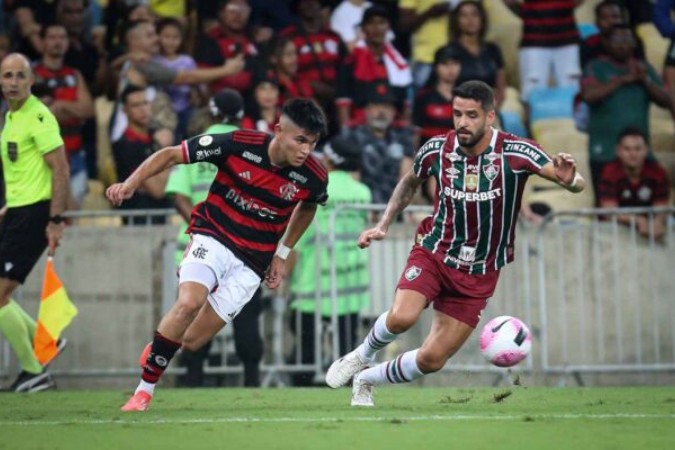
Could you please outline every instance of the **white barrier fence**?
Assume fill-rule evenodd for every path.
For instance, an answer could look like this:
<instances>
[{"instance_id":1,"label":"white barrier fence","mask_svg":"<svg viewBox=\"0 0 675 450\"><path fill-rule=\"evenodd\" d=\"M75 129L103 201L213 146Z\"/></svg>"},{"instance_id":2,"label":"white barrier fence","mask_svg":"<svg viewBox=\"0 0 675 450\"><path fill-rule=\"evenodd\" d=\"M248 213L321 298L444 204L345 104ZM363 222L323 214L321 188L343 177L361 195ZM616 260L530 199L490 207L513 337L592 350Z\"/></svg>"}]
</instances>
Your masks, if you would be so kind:
<instances>
[{"instance_id":1,"label":"white barrier fence","mask_svg":"<svg viewBox=\"0 0 675 450\"><path fill-rule=\"evenodd\" d=\"M516 261L503 269L499 283L480 324L497 315L515 315L529 323L534 334L533 353L517 370L564 376L574 375L580 383L582 374L621 371L650 372L675 371L675 261L674 208L632 211L586 210L553 215L541 228L520 226L517 235ZM72 213L74 224L66 229L66 239L56 258L57 271L81 313L66 331L70 341L68 349L51 367L58 378L96 377L99 385L110 385L112 377L138 376L137 356L163 313L175 300L174 252L178 221L172 211L134 212L132 216L162 215L168 218L168 225L120 226L122 216L130 213L118 211ZM315 315L314 356L312 363L302 363L300 336L289 329L290 312L285 298L269 297L260 321L266 348L263 364L264 385L287 385L291 374L310 371L318 382L330 362L339 356L336 311L329 317L322 317L318 306ZM417 221L429 208L411 208L402 221L393 224L386 239L369 247L370 305L362 313L361 339L372 320L389 307L414 237ZM632 227L619 225L615 217L628 212L668 215L665 239L640 238ZM478 352L478 333L474 333L459 353L449 361L444 370L500 374L504 372L485 363ZM218 336L216 348L221 362L207 367L206 374L229 374L242 372L235 361L231 332L227 329ZM382 360L421 344L429 329L431 314L426 311L419 324L382 352ZM37 309L43 266L40 262L21 291L19 300L32 315ZM375 216L384 206L343 205L334 211L333 224L343 214L364 209ZM9 377L16 367L6 343L0 356L0 376ZM332 249L339 235L333 226L326 237L317 232L316 249ZM335 295L339 288L334 268L329 268L333 272L331 290ZM85 383L73 379L64 385L74 387ZM180 373L175 364L171 373ZM322 269L317 259L317 274Z\"/></svg>"}]
</instances>

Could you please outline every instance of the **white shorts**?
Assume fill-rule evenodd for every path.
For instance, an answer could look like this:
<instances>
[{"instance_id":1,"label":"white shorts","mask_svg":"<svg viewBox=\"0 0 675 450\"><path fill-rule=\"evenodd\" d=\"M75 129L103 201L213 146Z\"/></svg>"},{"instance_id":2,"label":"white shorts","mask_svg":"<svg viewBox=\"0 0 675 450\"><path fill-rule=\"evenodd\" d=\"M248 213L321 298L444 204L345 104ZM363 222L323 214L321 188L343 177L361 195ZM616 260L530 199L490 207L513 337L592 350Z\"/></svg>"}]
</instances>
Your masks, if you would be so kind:
<instances>
[{"instance_id":1,"label":"white shorts","mask_svg":"<svg viewBox=\"0 0 675 450\"><path fill-rule=\"evenodd\" d=\"M223 320L228 325L251 299L259 287L262 280L256 273L239 259L228 248L212 237L199 234L192 234L190 242L187 247L181 264L178 270L179 278L179 285L184 282L191 281L203 284L210 290L208 300L214 310ZM216 280L215 286L209 286L201 280L213 278L210 274L203 277L188 275L183 276L180 269L186 264L202 266L207 270L212 272Z\"/></svg>"},{"instance_id":2,"label":"white shorts","mask_svg":"<svg viewBox=\"0 0 675 450\"><path fill-rule=\"evenodd\" d=\"M530 91L536 88L547 88L552 71L554 79L554 85L559 87L578 86L581 74L578 44L573 44L556 48L534 47L527 47L519 49L520 92L522 101L527 102Z\"/></svg>"}]
</instances>

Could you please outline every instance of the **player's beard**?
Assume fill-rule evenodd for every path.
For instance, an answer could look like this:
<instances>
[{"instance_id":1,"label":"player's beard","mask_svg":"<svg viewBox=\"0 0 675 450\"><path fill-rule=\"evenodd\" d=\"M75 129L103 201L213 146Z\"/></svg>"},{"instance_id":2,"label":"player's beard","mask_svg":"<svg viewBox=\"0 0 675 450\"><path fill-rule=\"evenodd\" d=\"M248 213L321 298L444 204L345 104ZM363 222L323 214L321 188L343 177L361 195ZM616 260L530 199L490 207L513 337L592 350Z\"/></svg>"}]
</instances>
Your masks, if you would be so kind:
<instances>
[{"instance_id":1,"label":"player's beard","mask_svg":"<svg viewBox=\"0 0 675 450\"><path fill-rule=\"evenodd\" d=\"M468 135L463 135L458 133L457 136L459 142L462 146L471 148L475 146L485 135L485 129L481 129L475 133L471 133ZM463 131L468 131L467 129Z\"/></svg>"}]
</instances>

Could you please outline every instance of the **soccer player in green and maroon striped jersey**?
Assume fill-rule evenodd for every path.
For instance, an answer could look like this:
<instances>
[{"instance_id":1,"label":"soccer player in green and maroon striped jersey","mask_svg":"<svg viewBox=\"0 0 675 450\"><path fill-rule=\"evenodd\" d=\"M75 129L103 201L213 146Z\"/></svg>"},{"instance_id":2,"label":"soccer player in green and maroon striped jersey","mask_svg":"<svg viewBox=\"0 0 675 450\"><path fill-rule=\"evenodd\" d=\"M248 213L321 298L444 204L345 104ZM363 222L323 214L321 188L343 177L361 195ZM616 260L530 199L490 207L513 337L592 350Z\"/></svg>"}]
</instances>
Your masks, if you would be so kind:
<instances>
[{"instance_id":1,"label":"soccer player in green and maroon striped jersey","mask_svg":"<svg viewBox=\"0 0 675 450\"><path fill-rule=\"evenodd\" d=\"M513 260L515 227L524 187L529 176L534 174L550 180L575 193L584 190L585 180L577 173L574 159L564 152L550 158L535 142L494 129L495 112L493 90L481 81L469 81L454 89L453 96L454 131L431 139L418 151L411 171L400 180L379 223L361 234L358 245L363 248L384 238L391 222L409 204L417 188L426 178L433 177L436 182L436 197L433 214L420 223L417 234L418 239L409 256L405 270L400 279L392 308L380 316L362 344L353 351L333 363L326 374L327 384L333 388L346 385L353 376L352 406L373 406L372 391L375 384L410 382L426 374L438 371L463 344L477 325L488 298L493 295L501 267ZM398 356L393 360L368 368L378 351L415 324L420 314L430 304L434 304L434 318L430 333L421 347Z\"/></svg>"}]
</instances>

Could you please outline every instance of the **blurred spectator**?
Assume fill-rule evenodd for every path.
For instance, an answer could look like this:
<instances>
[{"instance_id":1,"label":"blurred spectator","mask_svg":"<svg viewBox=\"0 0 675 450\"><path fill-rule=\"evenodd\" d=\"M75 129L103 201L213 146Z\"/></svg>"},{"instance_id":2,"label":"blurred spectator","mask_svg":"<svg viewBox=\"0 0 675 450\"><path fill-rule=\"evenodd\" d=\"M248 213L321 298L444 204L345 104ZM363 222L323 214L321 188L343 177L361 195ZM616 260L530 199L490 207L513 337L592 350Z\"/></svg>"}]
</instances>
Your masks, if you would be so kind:
<instances>
[{"instance_id":1,"label":"blurred spectator","mask_svg":"<svg viewBox=\"0 0 675 450\"><path fill-rule=\"evenodd\" d=\"M91 32L86 28L85 19L85 13L87 4L86 0L59 0L56 5L56 22L64 26L68 33L69 44L65 59L66 64L79 70L83 76L92 95L96 95L101 92L106 69L105 60L99 53L96 47L91 40Z\"/></svg>"},{"instance_id":2,"label":"blurred spectator","mask_svg":"<svg viewBox=\"0 0 675 450\"><path fill-rule=\"evenodd\" d=\"M52 0L2 0L2 6L9 16L13 16L13 29L9 39L12 44L11 49L16 52L22 53L30 60L34 60L39 59L42 52L42 40L40 37L40 32L43 25L54 23L55 19L55 9L56 3Z\"/></svg>"},{"instance_id":3,"label":"blurred spectator","mask_svg":"<svg viewBox=\"0 0 675 450\"><path fill-rule=\"evenodd\" d=\"M452 91L457 82L460 73L463 67L460 62L460 54L455 47L447 46L436 50L432 73L424 87L418 91L413 108L413 123L419 130L420 141L416 146L421 146L428 140L436 135L447 134L449 130L454 129L452 102Z\"/></svg>"},{"instance_id":4,"label":"blurred spectator","mask_svg":"<svg viewBox=\"0 0 675 450\"><path fill-rule=\"evenodd\" d=\"M185 250L189 246L190 237L186 232L193 207L206 199L211 185L218 170L217 166L208 162L199 162L191 165L184 164L174 166L169 176L165 190L166 194L173 197L175 207L184 220L181 226L177 239L177 250L175 256L176 265L179 266L182 262ZM234 320L234 338L236 352L244 367L244 386L260 386L259 366L263 353L263 344L260 336L258 316L262 310L261 303L261 291L259 288L252 298ZM243 99L237 91L227 88L212 97L209 101L209 111L211 118L211 125L199 131L207 134L228 133L237 130L244 113ZM196 387L204 385L204 364L212 345L211 339L197 351L184 350L181 355L181 365L186 367L187 373L178 379L178 385Z\"/></svg>"},{"instance_id":5,"label":"blurred spectator","mask_svg":"<svg viewBox=\"0 0 675 450\"><path fill-rule=\"evenodd\" d=\"M583 100L591 106L588 126L590 167L593 184L597 196L597 184L604 165L615 159L615 145L622 130L630 126L635 126L646 136L649 131L649 103L653 102L662 107L670 108L670 98L654 68L645 61L634 58L636 42L632 31L628 25L615 25L607 36L609 58L602 57L592 60L585 69L581 87Z\"/></svg>"},{"instance_id":6,"label":"blurred spectator","mask_svg":"<svg viewBox=\"0 0 675 450\"><path fill-rule=\"evenodd\" d=\"M673 19L675 12L675 0L655 0L653 19L655 24L663 36L671 40L670 46L667 53L664 65L664 76L666 84L669 88L671 99L671 114L675 120L675 19Z\"/></svg>"},{"instance_id":7,"label":"blurred spectator","mask_svg":"<svg viewBox=\"0 0 675 450\"><path fill-rule=\"evenodd\" d=\"M344 136L356 143L357 148L361 149L362 175L362 181L371 189L374 203L383 204L387 202L401 176L410 170L414 153L413 138L414 133L410 126L404 126L394 123L396 112L396 98L386 84L382 83L378 85L371 85L372 89L368 95L365 110L366 124L347 128L344 132Z\"/></svg>"},{"instance_id":8,"label":"blurred spectator","mask_svg":"<svg viewBox=\"0 0 675 450\"><path fill-rule=\"evenodd\" d=\"M636 128L627 128L621 132L616 147L616 159L604 167L600 180L598 193L600 208L666 206L669 202L669 195L670 183L665 169L656 161L647 159L649 151L644 133ZM651 217L644 215L622 215L617 218L619 222L627 224L634 223L639 234L648 238L652 232L656 240L662 239L666 230L666 215L658 214Z\"/></svg>"},{"instance_id":9,"label":"blurred spectator","mask_svg":"<svg viewBox=\"0 0 675 450\"><path fill-rule=\"evenodd\" d=\"M287 0L250 0L250 4L252 8L252 16L251 21L256 29L256 34L265 29L270 28L272 33L278 32L295 22L296 18L292 13L290 5L291 1Z\"/></svg>"},{"instance_id":10,"label":"blurred spectator","mask_svg":"<svg viewBox=\"0 0 675 450\"><path fill-rule=\"evenodd\" d=\"M506 80L506 75L502 53L499 47L493 43L484 41L488 28L488 18L483 4L479 1L473 1L460 2L453 11L451 18L451 33L452 39L449 47L454 48L457 52L461 68L457 85L470 80L478 80L484 82L494 89L496 105L498 110L505 98Z\"/></svg>"},{"instance_id":11,"label":"blurred spectator","mask_svg":"<svg viewBox=\"0 0 675 450\"><path fill-rule=\"evenodd\" d=\"M153 139L152 129L150 129L151 111L150 102L144 87L128 85L119 96L128 120L128 125L121 137L111 145L117 173L117 179L124 180L149 156L161 147ZM163 172L145 181L133 197L121 204L120 208L129 210L138 209L159 209L170 208L171 204L165 196L164 191L168 173ZM130 223L135 225L147 223L147 217L134 217L124 221L125 225ZM166 219L162 216L156 216L151 219L151 224L164 224Z\"/></svg>"},{"instance_id":12,"label":"blurred spectator","mask_svg":"<svg viewBox=\"0 0 675 450\"><path fill-rule=\"evenodd\" d=\"M299 19L298 23L287 28L281 32L281 36L292 39L297 50L298 58L298 82L308 84L311 88L314 96L325 109L329 117L334 116L334 100L336 92L335 87L338 75L338 70L347 53L346 47L339 35L330 29L324 21L321 2L317 0L293 0L291 4Z\"/></svg>"},{"instance_id":13,"label":"blurred spectator","mask_svg":"<svg viewBox=\"0 0 675 450\"><path fill-rule=\"evenodd\" d=\"M356 122L363 121L364 115L363 109L366 104L368 93L378 86L385 84L388 91L393 91L396 108L400 116L408 119L410 103L408 97L412 82L412 74L406 61L394 47L385 39L390 28L390 24L386 9L379 6L372 6L365 11L361 26L366 39L358 42L351 55L347 57L341 69L336 102L338 109L338 121L341 126L345 126L352 120Z\"/></svg>"},{"instance_id":14,"label":"blurred spectator","mask_svg":"<svg viewBox=\"0 0 675 450\"><path fill-rule=\"evenodd\" d=\"M148 97L152 105L152 112L153 128L175 132L177 121L175 112L171 109L170 100L166 94L161 88L174 84L197 84L212 81L234 73L240 73L243 65L243 57L239 56L228 60L224 65L218 67L188 70L168 68L151 59L159 52L159 40L153 24L148 22L136 22L130 24L126 36L129 59L124 64L121 71L118 91L122 91L127 84L147 87ZM112 140L118 139L126 125L126 119L122 110L118 107L113 117ZM160 139L160 145L167 146L173 144L173 136Z\"/></svg>"},{"instance_id":15,"label":"blurred spectator","mask_svg":"<svg viewBox=\"0 0 675 450\"><path fill-rule=\"evenodd\" d=\"M280 115L279 98L279 87L275 78L271 77L262 77L257 79L254 86L252 100L246 115L242 121L242 128L249 129L253 129L267 133L272 134L274 130L274 126L279 120Z\"/></svg>"},{"instance_id":16,"label":"blurred spectator","mask_svg":"<svg viewBox=\"0 0 675 450\"><path fill-rule=\"evenodd\" d=\"M330 24L331 29L340 36L342 40L346 45L350 52L359 40L363 39L363 34L359 27L365 10L371 6L371 2L364 0L343 0L333 11L331 15Z\"/></svg>"},{"instance_id":17,"label":"blurred spectator","mask_svg":"<svg viewBox=\"0 0 675 450\"><path fill-rule=\"evenodd\" d=\"M416 87L422 87L431 74L433 59L436 50L447 43L448 18L452 2L435 0L400 0L399 5L399 29L405 33L411 33L412 47L412 53L411 57L413 69L413 80Z\"/></svg>"},{"instance_id":18,"label":"blurred spectator","mask_svg":"<svg viewBox=\"0 0 675 450\"><path fill-rule=\"evenodd\" d=\"M295 348L291 354L295 364L314 364L316 336L317 331L315 322L316 300L321 302L320 311L323 321L329 321L332 314L333 302L331 295L331 264L335 264L336 277L335 282L336 293L335 304L338 316L337 332L339 336L339 353L344 354L358 342L359 312L368 307L369 298L368 252L361 251L354 243L367 224L367 212L347 210L335 215L335 241L330 251L327 245L331 227L331 217L338 204L371 204L371 190L359 180L360 148L356 143L339 136L333 138L323 149L323 160L328 172L328 201L324 207L319 209L313 222L295 246L288 263L289 271L289 292L291 300L290 308L295 312L291 317L291 330L299 337L294 340L301 345ZM308 386L313 384L313 372L293 374L293 386ZM293 357L299 354L299 361Z\"/></svg>"},{"instance_id":19,"label":"blurred spectator","mask_svg":"<svg viewBox=\"0 0 675 450\"><path fill-rule=\"evenodd\" d=\"M223 0L220 5L218 12L218 25L210 30L199 42L195 52L195 58L201 67L216 67L233 60L242 59L244 64L239 63L239 70L214 80L210 87L212 92L217 92L226 87L232 88L240 92L244 96L248 94L251 87L253 74L255 70L255 61L258 51L253 41L247 32L247 28L251 10L247 0Z\"/></svg>"},{"instance_id":20,"label":"blurred spectator","mask_svg":"<svg viewBox=\"0 0 675 450\"><path fill-rule=\"evenodd\" d=\"M574 9L585 0L561 0L557 1L543 0L503 0L506 5L523 20L523 29L519 55L520 88L522 101L527 102L531 89L547 87L552 72L555 86L577 86L581 72L579 58L579 35L575 20Z\"/></svg>"},{"instance_id":21,"label":"blurred spectator","mask_svg":"<svg viewBox=\"0 0 675 450\"><path fill-rule=\"evenodd\" d=\"M94 109L92 99L82 74L76 69L65 64L64 59L69 43L68 33L63 25L53 24L42 27L41 35L44 51L42 59L34 65L33 69L35 80L33 91L50 110L58 121L65 148L70 170L70 194L69 209L79 209L87 192L87 184L88 178L85 154L82 137L82 130L85 120L94 116Z\"/></svg>"},{"instance_id":22,"label":"blurred spectator","mask_svg":"<svg viewBox=\"0 0 675 450\"><path fill-rule=\"evenodd\" d=\"M296 97L313 97L314 91L310 82L306 77L302 77L298 75L298 55L297 48L292 38L288 37L280 37L275 39L269 59L269 65L270 71L268 75L276 80L279 88L279 92L278 105L281 106L286 100Z\"/></svg>"},{"instance_id":23,"label":"blurred spectator","mask_svg":"<svg viewBox=\"0 0 675 450\"><path fill-rule=\"evenodd\" d=\"M188 70L192 70L197 67L194 59L188 54L183 53L184 49L184 32L183 27L179 21L170 18L161 20L157 25L156 29L159 37L159 55L155 55L153 60L165 67L177 71ZM167 86L165 90L170 97L172 106L178 117L178 123L176 131L179 139L186 139L187 124L192 110L191 101L191 93L192 89L188 84Z\"/></svg>"},{"instance_id":24,"label":"blurred spectator","mask_svg":"<svg viewBox=\"0 0 675 450\"><path fill-rule=\"evenodd\" d=\"M630 24L628 18L628 14L621 4L619 0L603 0L595 6L595 24L599 32L589 36L581 42L580 49L580 55L581 67L584 68L591 60L600 56L608 56L608 51L606 47L607 37L615 25L624 24ZM644 60L644 50L641 41L637 40L636 57Z\"/></svg>"}]
</instances>

